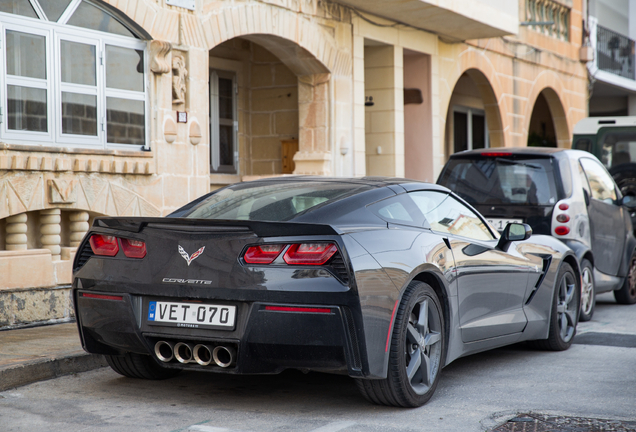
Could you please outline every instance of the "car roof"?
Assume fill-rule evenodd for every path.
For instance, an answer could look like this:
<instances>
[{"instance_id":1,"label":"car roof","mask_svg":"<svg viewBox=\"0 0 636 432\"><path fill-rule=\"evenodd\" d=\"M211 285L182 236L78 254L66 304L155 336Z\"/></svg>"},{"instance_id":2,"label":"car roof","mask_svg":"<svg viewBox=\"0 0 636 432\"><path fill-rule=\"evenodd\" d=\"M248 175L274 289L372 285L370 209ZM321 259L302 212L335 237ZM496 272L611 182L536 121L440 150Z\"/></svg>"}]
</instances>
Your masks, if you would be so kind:
<instances>
[{"instance_id":1,"label":"car roof","mask_svg":"<svg viewBox=\"0 0 636 432\"><path fill-rule=\"evenodd\" d=\"M517 155L551 157L551 156L560 157L564 156L572 158L577 158L583 156L583 155L592 156L590 153L580 150L562 148L542 147L522 147L506 148L492 148L475 150L471 150L455 153L449 157L452 158L468 158L476 156L499 156L504 157L509 155L513 156Z\"/></svg>"},{"instance_id":2,"label":"car roof","mask_svg":"<svg viewBox=\"0 0 636 432\"><path fill-rule=\"evenodd\" d=\"M362 177L330 177L302 175L285 175L283 176L263 178L249 181L250 184L265 183L280 183L303 182L323 182L346 183L351 183L377 187L398 186L402 186L409 190L413 190L419 187L424 189L441 190L448 190L436 184L412 179L389 177L374 176Z\"/></svg>"}]
</instances>

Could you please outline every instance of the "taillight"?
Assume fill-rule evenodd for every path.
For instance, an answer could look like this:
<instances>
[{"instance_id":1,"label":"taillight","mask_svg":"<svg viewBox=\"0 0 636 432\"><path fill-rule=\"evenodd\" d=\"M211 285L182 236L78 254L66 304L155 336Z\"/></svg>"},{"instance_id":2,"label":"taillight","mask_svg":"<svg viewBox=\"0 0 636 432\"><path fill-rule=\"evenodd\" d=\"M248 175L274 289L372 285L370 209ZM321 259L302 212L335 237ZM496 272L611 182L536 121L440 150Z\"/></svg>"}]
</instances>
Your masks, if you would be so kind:
<instances>
[{"instance_id":1,"label":"taillight","mask_svg":"<svg viewBox=\"0 0 636 432\"><path fill-rule=\"evenodd\" d=\"M566 203L563 203L559 204L558 208L563 211L567 210L569 209L569 205Z\"/></svg>"},{"instance_id":2,"label":"taillight","mask_svg":"<svg viewBox=\"0 0 636 432\"><path fill-rule=\"evenodd\" d=\"M94 254L102 256L116 256L119 250L117 239L117 237L108 235L93 234L89 241L92 250Z\"/></svg>"},{"instance_id":3,"label":"taillight","mask_svg":"<svg viewBox=\"0 0 636 432\"><path fill-rule=\"evenodd\" d=\"M512 153L510 152L483 152L482 151L481 156L488 157L503 157L512 156Z\"/></svg>"},{"instance_id":4,"label":"taillight","mask_svg":"<svg viewBox=\"0 0 636 432\"><path fill-rule=\"evenodd\" d=\"M565 223L569 221L570 219L570 217L566 214L560 214L556 216L556 220L561 223Z\"/></svg>"},{"instance_id":5,"label":"taillight","mask_svg":"<svg viewBox=\"0 0 636 432\"><path fill-rule=\"evenodd\" d=\"M131 258L144 258L146 255L146 246L145 242L138 240L131 239L121 238L122 249L126 257Z\"/></svg>"},{"instance_id":6,"label":"taillight","mask_svg":"<svg viewBox=\"0 0 636 432\"><path fill-rule=\"evenodd\" d=\"M80 293L81 297L92 298L92 299L111 300L121 301L123 300L123 296L111 295L93 294L89 293Z\"/></svg>"},{"instance_id":7,"label":"taillight","mask_svg":"<svg viewBox=\"0 0 636 432\"><path fill-rule=\"evenodd\" d=\"M289 247L283 258L287 264L294 265L321 265L325 263L336 253L337 249L336 245L332 243L304 243L300 244L294 244Z\"/></svg>"},{"instance_id":8,"label":"taillight","mask_svg":"<svg viewBox=\"0 0 636 432\"><path fill-rule=\"evenodd\" d=\"M555 234L560 235L567 235L570 231L570 229L566 226L559 226L555 228Z\"/></svg>"},{"instance_id":9,"label":"taillight","mask_svg":"<svg viewBox=\"0 0 636 432\"><path fill-rule=\"evenodd\" d=\"M279 255L283 249L285 245L279 244L272 245L266 245L252 246L248 248L243 257L246 263L251 264L271 264Z\"/></svg>"}]
</instances>

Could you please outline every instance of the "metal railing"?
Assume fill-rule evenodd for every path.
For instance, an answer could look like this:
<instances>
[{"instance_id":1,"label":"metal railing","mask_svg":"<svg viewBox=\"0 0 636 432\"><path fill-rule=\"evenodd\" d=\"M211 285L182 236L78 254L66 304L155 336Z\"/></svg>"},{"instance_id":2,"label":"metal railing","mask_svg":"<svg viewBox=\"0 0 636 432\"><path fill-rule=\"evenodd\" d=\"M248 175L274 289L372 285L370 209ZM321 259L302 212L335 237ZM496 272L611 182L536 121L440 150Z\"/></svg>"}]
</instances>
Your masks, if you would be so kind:
<instances>
[{"instance_id":1,"label":"metal railing","mask_svg":"<svg viewBox=\"0 0 636 432\"><path fill-rule=\"evenodd\" d=\"M596 49L597 67L601 70L609 72L619 76L634 80L635 76L634 66L635 42L627 37L608 29L598 25L596 30L597 36Z\"/></svg>"}]
</instances>

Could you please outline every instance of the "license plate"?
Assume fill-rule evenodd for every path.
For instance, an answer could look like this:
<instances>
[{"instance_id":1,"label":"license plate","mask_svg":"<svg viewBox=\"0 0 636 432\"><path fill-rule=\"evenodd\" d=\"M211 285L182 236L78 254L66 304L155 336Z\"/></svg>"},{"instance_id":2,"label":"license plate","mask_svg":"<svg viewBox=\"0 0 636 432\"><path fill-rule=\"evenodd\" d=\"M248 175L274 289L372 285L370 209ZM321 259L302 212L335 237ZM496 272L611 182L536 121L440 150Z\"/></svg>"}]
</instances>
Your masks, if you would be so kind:
<instances>
[{"instance_id":1,"label":"license plate","mask_svg":"<svg viewBox=\"0 0 636 432\"><path fill-rule=\"evenodd\" d=\"M499 231L503 231L507 224L510 223L523 223L523 219L513 219L493 218L487 218L487 220L493 227Z\"/></svg>"},{"instance_id":2,"label":"license plate","mask_svg":"<svg viewBox=\"0 0 636 432\"><path fill-rule=\"evenodd\" d=\"M236 318L236 306L177 302L153 301L149 301L147 321L151 325L157 325L188 328L196 328L223 329L230 330L234 329Z\"/></svg>"}]
</instances>

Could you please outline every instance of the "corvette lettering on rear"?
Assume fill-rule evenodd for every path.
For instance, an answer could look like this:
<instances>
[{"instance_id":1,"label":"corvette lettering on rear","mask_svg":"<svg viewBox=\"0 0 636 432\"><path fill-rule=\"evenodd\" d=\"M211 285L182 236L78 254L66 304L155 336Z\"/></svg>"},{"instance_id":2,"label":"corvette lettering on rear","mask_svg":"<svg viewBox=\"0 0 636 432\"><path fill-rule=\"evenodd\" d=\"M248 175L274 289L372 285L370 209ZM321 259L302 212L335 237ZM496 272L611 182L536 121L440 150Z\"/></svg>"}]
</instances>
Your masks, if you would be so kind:
<instances>
[{"instance_id":1,"label":"corvette lettering on rear","mask_svg":"<svg viewBox=\"0 0 636 432\"><path fill-rule=\"evenodd\" d=\"M208 285L212 284L212 281L208 280L183 279L179 278L172 278L166 277L161 281L164 283L171 283L192 284L199 284Z\"/></svg>"}]
</instances>

